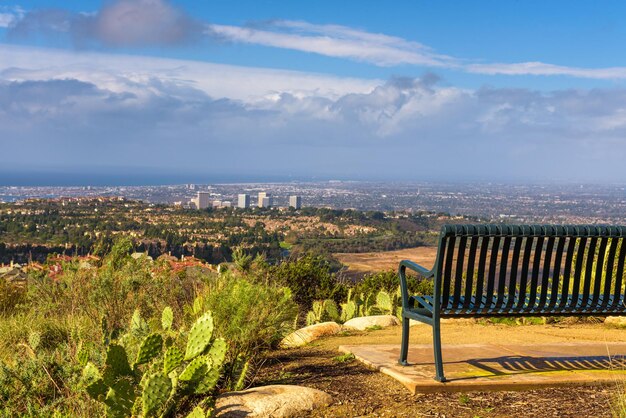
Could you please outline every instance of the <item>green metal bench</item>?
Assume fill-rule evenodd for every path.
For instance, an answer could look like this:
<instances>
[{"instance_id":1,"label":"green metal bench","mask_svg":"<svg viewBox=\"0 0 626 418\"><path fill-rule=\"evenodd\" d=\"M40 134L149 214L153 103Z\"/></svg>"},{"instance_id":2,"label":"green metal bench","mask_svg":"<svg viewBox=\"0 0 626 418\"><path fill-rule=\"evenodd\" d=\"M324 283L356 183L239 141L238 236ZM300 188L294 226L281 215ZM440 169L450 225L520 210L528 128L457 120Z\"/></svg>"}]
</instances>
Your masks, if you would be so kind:
<instances>
[{"instance_id":1,"label":"green metal bench","mask_svg":"<svg viewBox=\"0 0 626 418\"><path fill-rule=\"evenodd\" d=\"M434 268L430 270L407 260L400 261L399 272L402 297L402 336L400 364L407 365L410 319L432 325L436 381L445 382L441 349L440 318L517 317L544 316L606 316L626 313L624 266L626 254L626 226L568 225L445 225L441 231ZM407 267L425 278L433 278L434 294L425 296L409 296L407 287L406 272Z\"/></svg>"}]
</instances>

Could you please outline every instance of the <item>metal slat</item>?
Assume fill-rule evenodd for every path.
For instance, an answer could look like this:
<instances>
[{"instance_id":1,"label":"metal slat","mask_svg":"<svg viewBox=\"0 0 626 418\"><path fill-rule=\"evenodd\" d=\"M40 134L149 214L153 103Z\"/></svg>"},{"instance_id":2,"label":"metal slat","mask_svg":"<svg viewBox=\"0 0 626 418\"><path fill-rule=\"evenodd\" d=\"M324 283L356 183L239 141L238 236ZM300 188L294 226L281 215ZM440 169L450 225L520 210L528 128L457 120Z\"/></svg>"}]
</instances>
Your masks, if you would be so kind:
<instances>
[{"instance_id":1,"label":"metal slat","mask_svg":"<svg viewBox=\"0 0 626 418\"><path fill-rule=\"evenodd\" d=\"M591 304L591 307L596 307L601 293L602 276L603 274L606 257L606 251L608 242L608 238L602 239L601 237L600 241L600 245L597 258L596 265L595 277L593 285L593 292ZM604 298L602 298L602 306L604 306L605 302Z\"/></svg>"},{"instance_id":2,"label":"metal slat","mask_svg":"<svg viewBox=\"0 0 626 418\"><path fill-rule=\"evenodd\" d=\"M463 282L463 274L464 270L463 268L465 256L465 251L467 243L467 236L466 235L460 237L457 255L457 260L455 272L455 278L452 304L452 308L457 310L460 309L461 302L460 299Z\"/></svg>"},{"instance_id":3,"label":"metal slat","mask_svg":"<svg viewBox=\"0 0 626 418\"><path fill-rule=\"evenodd\" d=\"M509 287L508 298L505 309L509 311L512 307L515 299L517 284L517 276L519 264L520 253L522 246L523 241L523 237L518 236L514 238L515 240L513 251L511 266L511 271L509 277Z\"/></svg>"},{"instance_id":4,"label":"metal slat","mask_svg":"<svg viewBox=\"0 0 626 418\"><path fill-rule=\"evenodd\" d=\"M552 257L555 241L555 237L553 236L548 237L543 264L543 269L541 281L541 289L539 303L537 309L540 311L544 309L547 298L549 287L549 282L551 269Z\"/></svg>"},{"instance_id":5,"label":"metal slat","mask_svg":"<svg viewBox=\"0 0 626 418\"><path fill-rule=\"evenodd\" d=\"M507 276L508 261L508 257L510 249L511 243L511 236L506 236L503 242L500 260L500 272L497 293L497 300L494 309L499 310L502 308L502 304L505 294L505 288Z\"/></svg>"},{"instance_id":6,"label":"metal slat","mask_svg":"<svg viewBox=\"0 0 626 418\"><path fill-rule=\"evenodd\" d=\"M585 273L583 281L583 291L582 298L579 304L579 308L585 310L589 302L591 287L592 280L593 276L593 262L595 258L595 253L597 246L598 241L598 237L592 237L589 242L589 247L587 253L587 257L585 261L586 265Z\"/></svg>"},{"instance_id":7,"label":"metal slat","mask_svg":"<svg viewBox=\"0 0 626 418\"><path fill-rule=\"evenodd\" d=\"M543 248L544 238L543 236L538 236L534 252L533 264L530 287L529 299L527 309L529 312L533 312L535 310L535 306L537 291L539 277L539 273L541 265L541 257Z\"/></svg>"},{"instance_id":8,"label":"metal slat","mask_svg":"<svg viewBox=\"0 0 626 418\"><path fill-rule=\"evenodd\" d=\"M448 239L443 276L442 301L441 309L444 311L448 309L448 304L450 296L451 280L451 275L452 265L454 254L454 249L456 237L451 235Z\"/></svg>"},{"instance_id":9,"label":"metal slat","mask_svg":"<svg viewBox=\"0 0 626 418\"><path fill-rule=\"evenodd\" d=\"M572 291L571 298L569 305L569 310L573 311L577 309L579 296L580 292L581 278L583 271L583 265L585 250L587 246L587 237L581 237L578 246L578 250L576 256L576 262L574 272L574 278Z\"/></svg>"},{"instance_id":10,"label":"metal slat","mask_svg":"<svg viewBox=\"0 0 626 418\"><path fill-rule=\"evenodd\" d=\"M607 242L610 239L610 246L607 257L606 262L605 284L604 284L602 309L608 309L611 305L612 300L609 300L611 296L611 289L613 286L614 281L615 283L614 276L615 264L617 252L617 248L619 240L615 238L611 238L607 238ZM617 291L616 294L620 294Z\"/></svg>"},{"instance_id":11,"label":"metal slat","mask_svg":"<svg viewBox=\"0 0 626 418\"><path fill-rule=\"evenodd\" d=\"M618 259L616 275L615 295L618 296L613 304L614 308L622 308L623 310L623 305L626 301L626 293L622 297L621 291L621 287L623 279L624 269L624 265L626 257L626 239L622 239L621 242L620 251Z\"/></svg>"},{"instance_id":12,"label":"metal slat","mask_svg":"<svg viewBox=\"0 0 626 418\"><path fill-rule=\"evenodd\" d=\"M561 287L561 300L558 307L559 310L566 308L569 300L569 289L570 281L572 270L572 264L577 242L577 239L573 237L569 237L563 275L563 283Z\"/></svg>"},{"instance_id":13,"label":"metal slat","mask_svg":"<svg viewBox=\"0 0 626 418\"><path fill-rule=\"evenodd\" d=\"M566 238L564 237L559 237L558 240L552 274L552 284L551 288L550 301L548 305L548 310L553 310L556 304L559 294L559 285L561 281L560 273L562 269L563 253L564 253ZM568 293L567 291L564 293Z\"/></svg>"},{"instance_id":14,"label":"metal slat","mask_svg":"<svg viewBox=\"0 0 626 418\"><path fill-rule=\"evenodd\" d=\"M522 261L522 269L520 279L520 290L518 298L519 298L516 306L515 311L519 312L525 309L526 295L527 286L528 280L528 275L530 259L534 242L535 241L534 237L527 237L524 247L524 253Z\"/></svg>"},{"instance_id":15,"label":"metal slat","mask_svg":"<svg viewBox=\"0 0 626 418\"><path fill-rule=\"evenodd\" d=\"M486 260L491 239L492 238L488 236L484 236L481 241L481 247L479 255L479 262L477 282L476 291L476 300L474 304L474 310L478 311L482 308L484 296L483 295L485 276L485 268Z\"/></svg>"},{"instance_id":16,"label":"metal slat","mask_svg":"<svg viewBox=\"0 0 626 418\"><path fill-rule=\"evenodd\" d=\"M463 308L466 312L470 308L471 298L472 300L473 288L474 270L476 253L478 242L480 238L477 236L470 236L470 245L468 259L468 264L466 280L465 287L465 292L463 304Z\"/></svg>"},{"instance_id":17,"label":"metal slat","mask_svg":"<svg viewBox=\"0 0 626 418\"><path fill-rule=\"evenodd\" d=\"M496 271L498 256L500 249L500 236L495 235L493 240L491 249L489 269L487 283L486 303L485 305L484 312L490 312L492 309L492 303L494 294L494 290L496 277Z\"/></svg>"}]
</instances>

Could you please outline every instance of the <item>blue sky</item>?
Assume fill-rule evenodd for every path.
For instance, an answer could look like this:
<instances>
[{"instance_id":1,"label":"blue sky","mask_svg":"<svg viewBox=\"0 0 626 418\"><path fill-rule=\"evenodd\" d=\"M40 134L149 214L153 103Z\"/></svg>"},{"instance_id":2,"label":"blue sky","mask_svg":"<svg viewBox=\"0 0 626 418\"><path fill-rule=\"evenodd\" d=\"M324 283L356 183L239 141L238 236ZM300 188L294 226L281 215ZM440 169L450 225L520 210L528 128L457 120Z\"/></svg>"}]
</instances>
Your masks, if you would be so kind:
<instances>
[{"instance_id":1,"label":"blue sky","mask_svg":"<svg viewBox=\"0 0 626 418\"><path fill-rule=\"evenodd\" d=\"M0 183L28 177L44 183L51 173L77 173L76 180L92 175L147 178L197 181L214 178L326 178L398 180L626 182L626 53L626 2L530 1L473 1L461 2L401 1L211 1L125 0L65 2L0 0L0 146Z\"/></svg>"}]
</instances>

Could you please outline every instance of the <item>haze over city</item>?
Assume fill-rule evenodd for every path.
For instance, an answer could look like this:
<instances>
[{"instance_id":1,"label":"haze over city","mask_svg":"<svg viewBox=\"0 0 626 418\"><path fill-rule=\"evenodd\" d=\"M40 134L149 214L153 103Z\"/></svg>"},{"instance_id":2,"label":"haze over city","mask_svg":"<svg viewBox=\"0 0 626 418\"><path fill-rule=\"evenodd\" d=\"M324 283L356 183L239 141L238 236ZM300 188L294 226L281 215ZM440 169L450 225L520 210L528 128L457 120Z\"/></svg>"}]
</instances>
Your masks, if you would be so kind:
<instances>
[{"instance_id":1,"label":"haze over city","mask_svg":"<svg viewBox=\"0 0 626 418\"><path fill-rule=\"evenodd\" d=\"M341 2L207 1L129 0L62 2L10 0L0 4L0 185L170 184L190 182L312 180L377 180L626 183L625 153L626 57L622 52L626 36L626 5L621 2L481 2L480 9L474 2Z\"/></svg>"}]
</instances>

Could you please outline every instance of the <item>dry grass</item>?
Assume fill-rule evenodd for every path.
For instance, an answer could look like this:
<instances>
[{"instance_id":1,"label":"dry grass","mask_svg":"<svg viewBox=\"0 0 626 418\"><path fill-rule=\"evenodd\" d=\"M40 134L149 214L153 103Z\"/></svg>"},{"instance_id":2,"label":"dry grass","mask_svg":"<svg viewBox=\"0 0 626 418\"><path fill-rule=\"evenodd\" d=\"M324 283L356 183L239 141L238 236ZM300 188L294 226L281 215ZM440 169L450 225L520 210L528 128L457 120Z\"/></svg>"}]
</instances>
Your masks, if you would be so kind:
<instances>
[{"instance_id":1,"label":"dry grass","mask_svg":"<svg viewBox=\"0 0 626 418\"><path fill-rule=\"evenodd\" d=\"M408 259L417 263L427 268L431 268L434 264L436 256L437 247L418 247L399 250L383 252L351 253L337 253L333 255L343 264L348 266L348 272L361 273L373 273L391 269L392 270L397 269L399 262L404 259Z\"/></svg>"}]
</instances>

